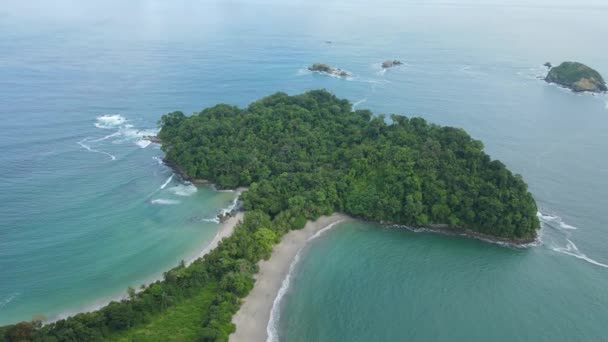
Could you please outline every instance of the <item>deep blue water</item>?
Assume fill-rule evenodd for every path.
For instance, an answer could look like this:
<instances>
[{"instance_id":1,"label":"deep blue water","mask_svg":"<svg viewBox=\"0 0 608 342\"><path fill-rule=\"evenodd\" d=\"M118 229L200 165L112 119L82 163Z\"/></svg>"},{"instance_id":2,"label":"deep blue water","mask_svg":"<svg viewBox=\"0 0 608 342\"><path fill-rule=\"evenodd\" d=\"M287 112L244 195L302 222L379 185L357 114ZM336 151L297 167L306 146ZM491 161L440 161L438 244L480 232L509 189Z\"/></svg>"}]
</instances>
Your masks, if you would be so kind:
<instances>
[{"instance_id":1,"label":"deep blue water","mask_svg":"<svg viewBox=\"0 0 608 342\"><path fill-rule=\"evenodd\" d=\"M608 75L604 48L608 8L603 1L377 1L208 1L199 3L154 1L26 2L7 0L0 9L0 148L0 324L44 314L49 317L91 306L154 277L199 250L215 233L217 225L200 221L230 203L234 195L203 188L192 194L176 179L160 190L172 172L152 158L163 156L156 146L139 147L141 135L154 130L161 114L178 109L189 113L220 102L242 106L279 90L292 94L322 87L375 112L422 116L431 122L465 128L473 137L483 140L487 152L524 177L545 216L542 245L515 257L528 261L525 268L508 268L503 275L511 281L496 284L495 292L513 292L512 283L544 272L547 281L570 281L539 301L541 308L551 297L564 299L562 309L588 295L598 304L608 304L602 290L606 284L607 247L608 167L608 100L606 96L576 95L536 79L545 73L542 63L577 59ZM283 319L290 321L289 312L297 312L304 322L284 336L344 337L366 303L340 306L347 298L335 297L353 279L347 276L325 280L336 268L319 272L305 288L294 287L286 298ZM295 298L313 304L307 288L324 289L337 299L332 308L351 320L333 327L334 336L307 335L317 328L313 307L301 308ZM456 245L449 256L456 268L450 281L462 284L474 263L457 257L472 248L480 258L509 257L504 251L473 244ZM355 241L375 241L378 236L365 229L355 230L371 239L350 241L348 228L331 231L333 247L346 252L362 246ZM353 72L353 78L346 80L308 73L305 67L314 62L324 62ZM601 310L593 315L587 339L598 339L608 319ZM443 249L445 238L416 239L416 248ZM380 62L396 57L406 64L382 73ZM379 247L403 238L400 232L383 233ZM406 260L419 249L394 248L388 250ZM300 271L315 270L315 246L311 246L311 264L302 263ZM508 311L510 300L497 298L492 307ZM444 262L446 255L428 255L428 264ZM425 311L424 302L412 302L413 315ZM407 328L408 319L386 324L395 329ZM393 302L407 303L424 295L414 293ZM459 322L461 327L477 323L465 313ZM377 301L393 301L397 292L389 292ZM445 302L466 295L457 292L440 299ZM551 310L547 317L565 317L565 311ZM432 325L441 340L448 331ZM530 291L539 284L530 283L517 291ZM377 276L368 280L383 283L387 279ZM423 333L408 338L434 337ZM520 317L530 310L512 312ZM322 247L316 255L327 255Z\"/></svg>"}]
</instances>

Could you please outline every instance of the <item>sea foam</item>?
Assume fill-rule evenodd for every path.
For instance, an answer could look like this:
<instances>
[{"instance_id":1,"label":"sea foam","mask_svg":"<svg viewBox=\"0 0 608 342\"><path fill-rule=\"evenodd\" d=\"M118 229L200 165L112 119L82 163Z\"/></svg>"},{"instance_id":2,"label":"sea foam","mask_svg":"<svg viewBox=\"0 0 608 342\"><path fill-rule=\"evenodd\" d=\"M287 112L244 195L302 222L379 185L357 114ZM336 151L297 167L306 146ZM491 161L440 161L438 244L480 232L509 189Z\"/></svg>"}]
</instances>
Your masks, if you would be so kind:
<instances>
[{"instance_id":1,"label":"sea foam","mask_svg":"<svg viewBox=\"0 0 608 342\"><path fill-rule=\"evenodd\" d=\"M169 191L178 196L188 197L194 195L197 191L197 187L190 183L186 184L179 184L175 186L168 189Z\"/></svg>"},{"instance_id":2,"label":"sea foam","mask_svg":"<svg viewBox=\"0 0 608 342\"><path fill-rule=\"evenodd\" d=\"M89 145L85 143L89 141L87 140L90 138L86 138L82 140L78 142L77 142L80 146L87 150L91 152L97 153L104 154L110 157L112 161L113 160L116 160L116 157L113 155L107 152L101 151L93 148Z\"/></svg>"},{"instance_id":3,"label":"sea foam","mask_svg":"<svg viewBox=\"0 0 608 342\"><path fill-rule=\"evenodd\" d=\"M5 298L1 300L0 301L0 309L1 309L7 305L15 298L21 294L17 292L11 294Z\"/></svg>"},{"instance_id":4,"label":"sea foam","mask_svg":"<svg viewBox=\"0 0 608 342\"><path fill-rule=\"evenodd\" d=\"M601 267L608 268L608 265L595 260L589 257L580 251L576 245L569 239L567 239L567 243L565 247L551 247L552 250L563 254L569 255L582 260L586 261L590 263Z\"/></svg>"},{"instance_id":5,"label":"sea foam","mask_svg":"<svg viewBox=\"0 0 608 342\"><path fill-rule=\"evenodd\" d=\"M124 117L118 114L107 114L109 115L104 115L96 117L97 121L95 124L96 127L104 129L110 129L119 126L123 124L127 121Z\"/></svg>"},{"instance_id":6,"label":"sea foam","mask_svg":"<svg viewBox=\"0 0 608 342\"><path fill-rule=\"evenodd\" d=\"M557 228L558 227L562 229L566 229L573 230L579 229L577 227L570 225L564 222L561 217L553 215L548 214L544 214L540 212L537 212L537 216L541 222L542 222L548 225L553 228Z\"/></svg>"},{"instance_id":7,"label":"sea foam","mask_svg":"<svg viewBox=\"0 0 608 342\"><path fill-rule=\"evenodd\" d=\"M182 203L178 200L176 200L159 198L159 199L150 200L152 204L161 205L176 205Z\"/></svg>"},{"instance_id":8,"label":"sea foam","mask_svg":"<svg viewBox=\"0 0 608 342\"><path fill-rule=\"evenodd\" d=\"M147 140L139 140L135 142L140 148L144 148L148 147L151 143L151 141Z\"/></svg>"}]
</instances>

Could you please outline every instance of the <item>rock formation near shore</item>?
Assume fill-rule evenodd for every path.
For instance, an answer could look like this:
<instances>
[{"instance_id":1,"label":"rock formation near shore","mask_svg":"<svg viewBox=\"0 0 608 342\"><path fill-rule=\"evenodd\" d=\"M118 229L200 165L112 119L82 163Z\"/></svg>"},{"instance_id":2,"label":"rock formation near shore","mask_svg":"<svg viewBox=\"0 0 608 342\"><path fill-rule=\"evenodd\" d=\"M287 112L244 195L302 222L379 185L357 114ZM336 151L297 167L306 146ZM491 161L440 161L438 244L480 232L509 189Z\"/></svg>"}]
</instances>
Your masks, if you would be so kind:
<instances>
[{"instance_id":1,"label":"rock formation near shore","mask_svg":"<svg viewBox=\"0 0 608 342\"><path fill-rule=\"evenodd\" d=\"M604 92L608 90L605 82L601 75L595 70L583 64L576 62L564 62L558 66L550 68L549 72L545 79L546 82L550 83L554 83L570 89L575 92Z\"/></svg>"},{"instance_id":2,"label":"rock formation near shore","mask_svg":"<svg viewBox=\"0 0 608 342\"><path fill-rule=\"evenodd\" d=\"M390 68L394 66L397 66L402 64L402 62L398 60L387 60L382 63L382 68L387 69L385 68Z\"/></svg>"}]
</instances>

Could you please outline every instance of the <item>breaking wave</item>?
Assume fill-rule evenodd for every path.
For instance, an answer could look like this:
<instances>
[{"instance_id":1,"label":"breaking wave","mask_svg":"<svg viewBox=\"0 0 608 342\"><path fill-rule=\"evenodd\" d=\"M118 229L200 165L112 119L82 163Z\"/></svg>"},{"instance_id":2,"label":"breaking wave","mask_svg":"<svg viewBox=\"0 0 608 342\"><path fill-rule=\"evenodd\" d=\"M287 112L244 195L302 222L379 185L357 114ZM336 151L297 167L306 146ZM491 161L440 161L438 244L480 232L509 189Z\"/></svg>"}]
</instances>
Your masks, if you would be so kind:
<instances>
[{"instance_id":1,"label":"breaking wave","mask_svg":"<svg viewBox=\"0 0 608 342\"><path fill-rule=\"evenodd\" d=\"M104 129L110 129L119 126L123 124L127 121L124 117L118 114L107 114L109 115L104 115L96 117L97 121L95 124L96 127Z\"/></svg>"},{"instance_id":2,"label":"breaking wave","mask_svg":"<svg viewBox=\"0 0 608 342\"><path fill-rule=\"evenodd\" d=\"M574 226L568 224L563 221L561 217L548 214L544 214L540 212L537 212L537 216L541 222L546 224L553 228L559 228L557 227L564 229L577 230L578 228Z\"/></svg>"},{"instance_id":3,"label":"breaking wave","mask_svg":"<svg viewBox=\"0 0 608 342\"><path fill-rule=\"evenodd\" d=\"M161 185L160 189L164 189L172 180L174 176L174 174L170 174L172 175Z\"/></svg>"},{"instance_id":4,"label":"breaking wave","mask_svg":"<svg viewBox=\"0 0 608 342\"><path fill-rule=\"evenodd\" d=\"M176 200L159 198L159 199L150 200L152 201L150 203L158 205L176 205L182 203L178 200Z\"/></svg>"},{"instance_id":5,"label":"breaking wave","mask_svg":"<svg viewBox=\"0 0 608 342\"><path fill-rule=\"evenodd\" d=\"M175 186L168 189L169 191L178 196L181 196L186 197L191 196L197 192L197 187L190 183L185 183L187 184L179 184Z\"/></svg>"},{"instance_id":6,"label":"breaking wave","mask_svg":"<svg viewBox=\"0 0 608 342\"><path fill-rule=\"evenodd\" d=\"M157 165L162 165L164 164L163 159L162 157L155 156L151 158L156 161L159 164Z\"/></svg>"},{"instance_id":7,"label":"breaking wave","mask_svg":"<svg viewBox=\"0 0 608 342\"><path fill-rule=\"evenodd\" d=\"M139 140L135 143L141 148L145 148L151 144L151 141L147 140Z\"/></svg>"},{"instance_id":8,"label":"breaking wave","mask_svg":"<svg viewBox=\"0 0 608 342\"><path fill-rule=\"evenodd\" d=\"M236 196L228 207L223 209L222 208L220 212L223 214L226 214L231 212L237 208L240 196L240 193L237 193L237 196Z\"/></svg>"},{"instance_id":9,"label":"breaking wave","mask_svg":"<svg viewBox=\"0 0 608 342\"><path fill-rule=\"evenodd\" d=\"M152 136L157 134L159 130L145 129L137 129L131 124L129 124L126 118L118 114L109 114L96 117L95 127L106 130L116 130L112 133L99 138L88 137L78 142L81 147L91 152L99 153L108 155L113 161L117 158L113 155L97 148L97 145L93 146L90 144L99 144L110 139L112 144L120 144L126 142L130 142L135 144L141 148L147 148L151 143L151 141L142 139L146 136Z\"/></svg>"}]
</instances>

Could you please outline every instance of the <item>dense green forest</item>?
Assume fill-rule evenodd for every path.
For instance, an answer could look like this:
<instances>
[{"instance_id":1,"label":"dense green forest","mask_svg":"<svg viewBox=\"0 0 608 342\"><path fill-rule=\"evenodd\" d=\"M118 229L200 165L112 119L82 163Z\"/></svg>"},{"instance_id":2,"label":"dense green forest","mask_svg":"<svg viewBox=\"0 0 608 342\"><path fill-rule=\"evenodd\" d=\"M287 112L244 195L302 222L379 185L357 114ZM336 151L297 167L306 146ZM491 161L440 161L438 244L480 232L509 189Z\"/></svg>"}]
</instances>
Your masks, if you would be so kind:
<instances>
[{"instance_id":1,"label":"dense green forest","mask_svg":"<svg viewBox=\"0 0 608 342\"><path fill-rule=\"evenodd\" d=\"M246 109L220 104L187 118L181 111L168 114L161 119L162 129L160 133L167 159L179 165L192 177L211 180L222 187L251 186L244 197L246 209L259 209L274 217L287 211L295 218L313 218L319 215L339 211L366 219L419 226L435 223L448 225L499 237L525 239L533 238L539 225L535 202L520 176L515 176L499 161L493 160L484 152L482 143L473 139L462 129L429 124L423 119L394 115L387 119L365 110L352 111L351 104L325 91L312 91L295 97L278 93L253 103Z\"/></svg>"},{"instance_id":2,"label":"dense green forest","mask_svg":"<svg viewBox=\"0 0 608 342\"><path fill-rule=\"evenodd\" d=\"M576 62L562 62L559 66L551 68L545 80L551 83L556 83L577 92L587 91L598 92L604 92L608 90L605 81L598 71L595 70L584 64ZM549 62L545 65L551 65Z\"/></svg>"},{"instance_id":3,"label":"dense green forest","mask_svg":"<svg viewBox=\"0 0 608 342\"><path fill-rule=\"evenodd\" d=\"M338 211L365 219L416 226L441 224L517 241L531 240L539 227L536 205L521 177L512 174L501 162L492 160L483 150L483 145L461 129L433 125L420 118L374 116L367 110L352 111L352 104L320 89L296 96L277 93L253 103L246 109L220 104L189 117L178 111L164 115L160 121L160 134L167 161L179 166L188 176L209 180L224 188L250 187L241 195L246 212L244 222L214 250L188 267L181 265L165 273L164 278L139 291L129 290L129 299L112 303L98 311L81 314L43 326L35 322L25 322L0 328L0 341L87 341L124 339L124 333L146 326L173 331L165 334L178 341L185 328L189 337L201 341L226 341L235 328L230 319L240 306L240 300L252 289L258 261L269 257L273 246L289 230L302 228L307 220ZM131 340L151 340L155 332L129 335ZM186 317L182 311L201 313L199 318ZM200 311L188 310L195 301ZM170 317L171 322L161 321L159 317Z\"/></svg>"}]
</instances>

